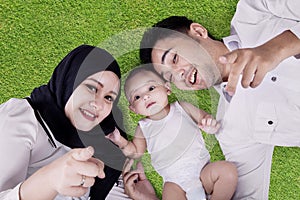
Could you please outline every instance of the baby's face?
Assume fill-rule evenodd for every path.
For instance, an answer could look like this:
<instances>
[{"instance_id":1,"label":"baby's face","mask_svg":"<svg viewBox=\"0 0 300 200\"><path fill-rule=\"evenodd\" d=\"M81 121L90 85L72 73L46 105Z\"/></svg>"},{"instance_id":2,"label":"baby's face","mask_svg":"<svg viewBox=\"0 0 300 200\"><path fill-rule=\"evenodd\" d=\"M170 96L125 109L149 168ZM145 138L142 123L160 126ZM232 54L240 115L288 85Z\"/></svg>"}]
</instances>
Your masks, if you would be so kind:
<instances>
[{"instance_id":1,"label":"baby's face","mask_svg":"<svg viewBox=\"0 0 300 200\"><path fill-rule=\"evenodd\" d=\"M131 79L127 81L126 96L130 104L130 109L134 112L146 116L151 116L158 113L164 109L168 103L168 96L170 92L169 88L167 87L162 79L152 72L147 71L143 71L134 75Z\"/></svg>"}]
</instances>

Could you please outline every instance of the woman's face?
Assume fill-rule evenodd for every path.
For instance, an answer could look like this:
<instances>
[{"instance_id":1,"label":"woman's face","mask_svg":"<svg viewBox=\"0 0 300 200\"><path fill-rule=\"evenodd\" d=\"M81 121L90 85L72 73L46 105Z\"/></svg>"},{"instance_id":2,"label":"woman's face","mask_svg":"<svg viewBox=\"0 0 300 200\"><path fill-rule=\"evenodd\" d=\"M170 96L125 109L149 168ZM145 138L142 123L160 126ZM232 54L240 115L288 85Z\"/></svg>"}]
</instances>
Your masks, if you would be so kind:
<instances>
[{"instance_id":1,"label":"woman's face","mask_svg":"<svg viewBox=\"0 0 300 200\"><path fill-rule=\"evenodd\" d=\"M73 92L66 104L65 109L66 116L69 118L74 127L80 130L85 131L89 131L101 122L111 112L113 104L119 92L120 85L120 81L116 74L110 71L103 71L94 74L90 76L81 83Z\"/></svg>"}]
</instances>

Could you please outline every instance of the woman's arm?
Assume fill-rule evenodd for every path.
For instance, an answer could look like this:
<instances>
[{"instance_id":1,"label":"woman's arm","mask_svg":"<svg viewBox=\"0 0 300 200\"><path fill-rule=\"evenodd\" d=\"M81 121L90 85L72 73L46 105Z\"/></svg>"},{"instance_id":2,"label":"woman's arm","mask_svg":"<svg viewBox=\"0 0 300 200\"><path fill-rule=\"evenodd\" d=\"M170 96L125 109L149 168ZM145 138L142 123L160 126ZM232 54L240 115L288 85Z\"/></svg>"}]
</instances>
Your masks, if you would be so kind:
<instances>
[{"instance_id":1,"label":"woman's arm","mask_svg":"<svg viewBox=\"0 0 300 200\"><path fill-rule=\"evenodd\" d=\"M104 167L104 163L92 157L94 153L94 149L91 147L86 148L78 149L74 149L58 159L42 168L35 173L23 182L20 188L19 194L20 196L20 200L29 200L33 199L37 200L50 199L54 199L57 194L68 196L79 197L85 194L88 190L94 183L96 175L100 178L106 177L103 171Z\"/></svg>"}]
</instances>

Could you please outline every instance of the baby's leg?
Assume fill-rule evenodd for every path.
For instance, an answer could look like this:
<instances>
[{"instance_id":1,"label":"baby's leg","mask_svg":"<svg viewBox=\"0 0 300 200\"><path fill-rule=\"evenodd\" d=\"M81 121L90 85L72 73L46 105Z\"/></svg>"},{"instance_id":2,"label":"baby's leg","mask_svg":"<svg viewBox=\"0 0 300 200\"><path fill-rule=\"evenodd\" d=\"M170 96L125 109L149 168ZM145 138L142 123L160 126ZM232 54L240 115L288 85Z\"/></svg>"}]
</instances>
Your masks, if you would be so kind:
<instances>
[{"instance_id":1,"label":"baby's leg","mask_svg":"<svg viewBox=\"0 0 300 200\"><path fill-rule=\"evenodd\" d=\"M186 200L186 196L184 190L181 189L181 187L174 183L170 182L166 182L164 185L163 191L162 194L162 199L165 200Z\"/></svg>"},{"instance_id":2,"label":"baby's leg","mask_svg":"<svg viewBox=\"0 0 300 200\"><path fill-rule=\"evenodd\" d=\"M207 194L211 194L211 196L210 200L230 200L234 193L236 188L238 175L237 172L235 165L229 162L225 161L219 161L211 163L210 163L205 166L202 170L200 174L200 179Z\"/></svg>"}]
</instances>

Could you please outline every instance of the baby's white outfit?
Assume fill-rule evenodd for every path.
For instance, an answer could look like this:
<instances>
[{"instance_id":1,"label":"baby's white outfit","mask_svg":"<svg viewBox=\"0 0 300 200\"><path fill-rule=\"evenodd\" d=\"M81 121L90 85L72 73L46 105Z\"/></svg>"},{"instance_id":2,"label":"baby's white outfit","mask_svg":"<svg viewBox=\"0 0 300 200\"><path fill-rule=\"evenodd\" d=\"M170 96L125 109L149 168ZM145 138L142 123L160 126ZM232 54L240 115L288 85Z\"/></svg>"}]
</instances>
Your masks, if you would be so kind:
<instances>
[{"instance_id":1,"label":"baby's white outfit","mask_svg":"<svg viewBox=\"0 0 300 200\"><path fill-rule=\"evenodd\" d=\"M178 102L175 102L170 105L170 111L166 117L160 120L153 120L146 118L139 121L139 124L147 143L147 149L151 157L151 162L156 171L163 177L164 182L173 182L180 186L186 193L187 199L206 199L205 194L200 178L200 173L203 167L209 162L210 158L209 152L206 148L201 132L198 126L179 104Z\"/></svg>"}]
</instances>

